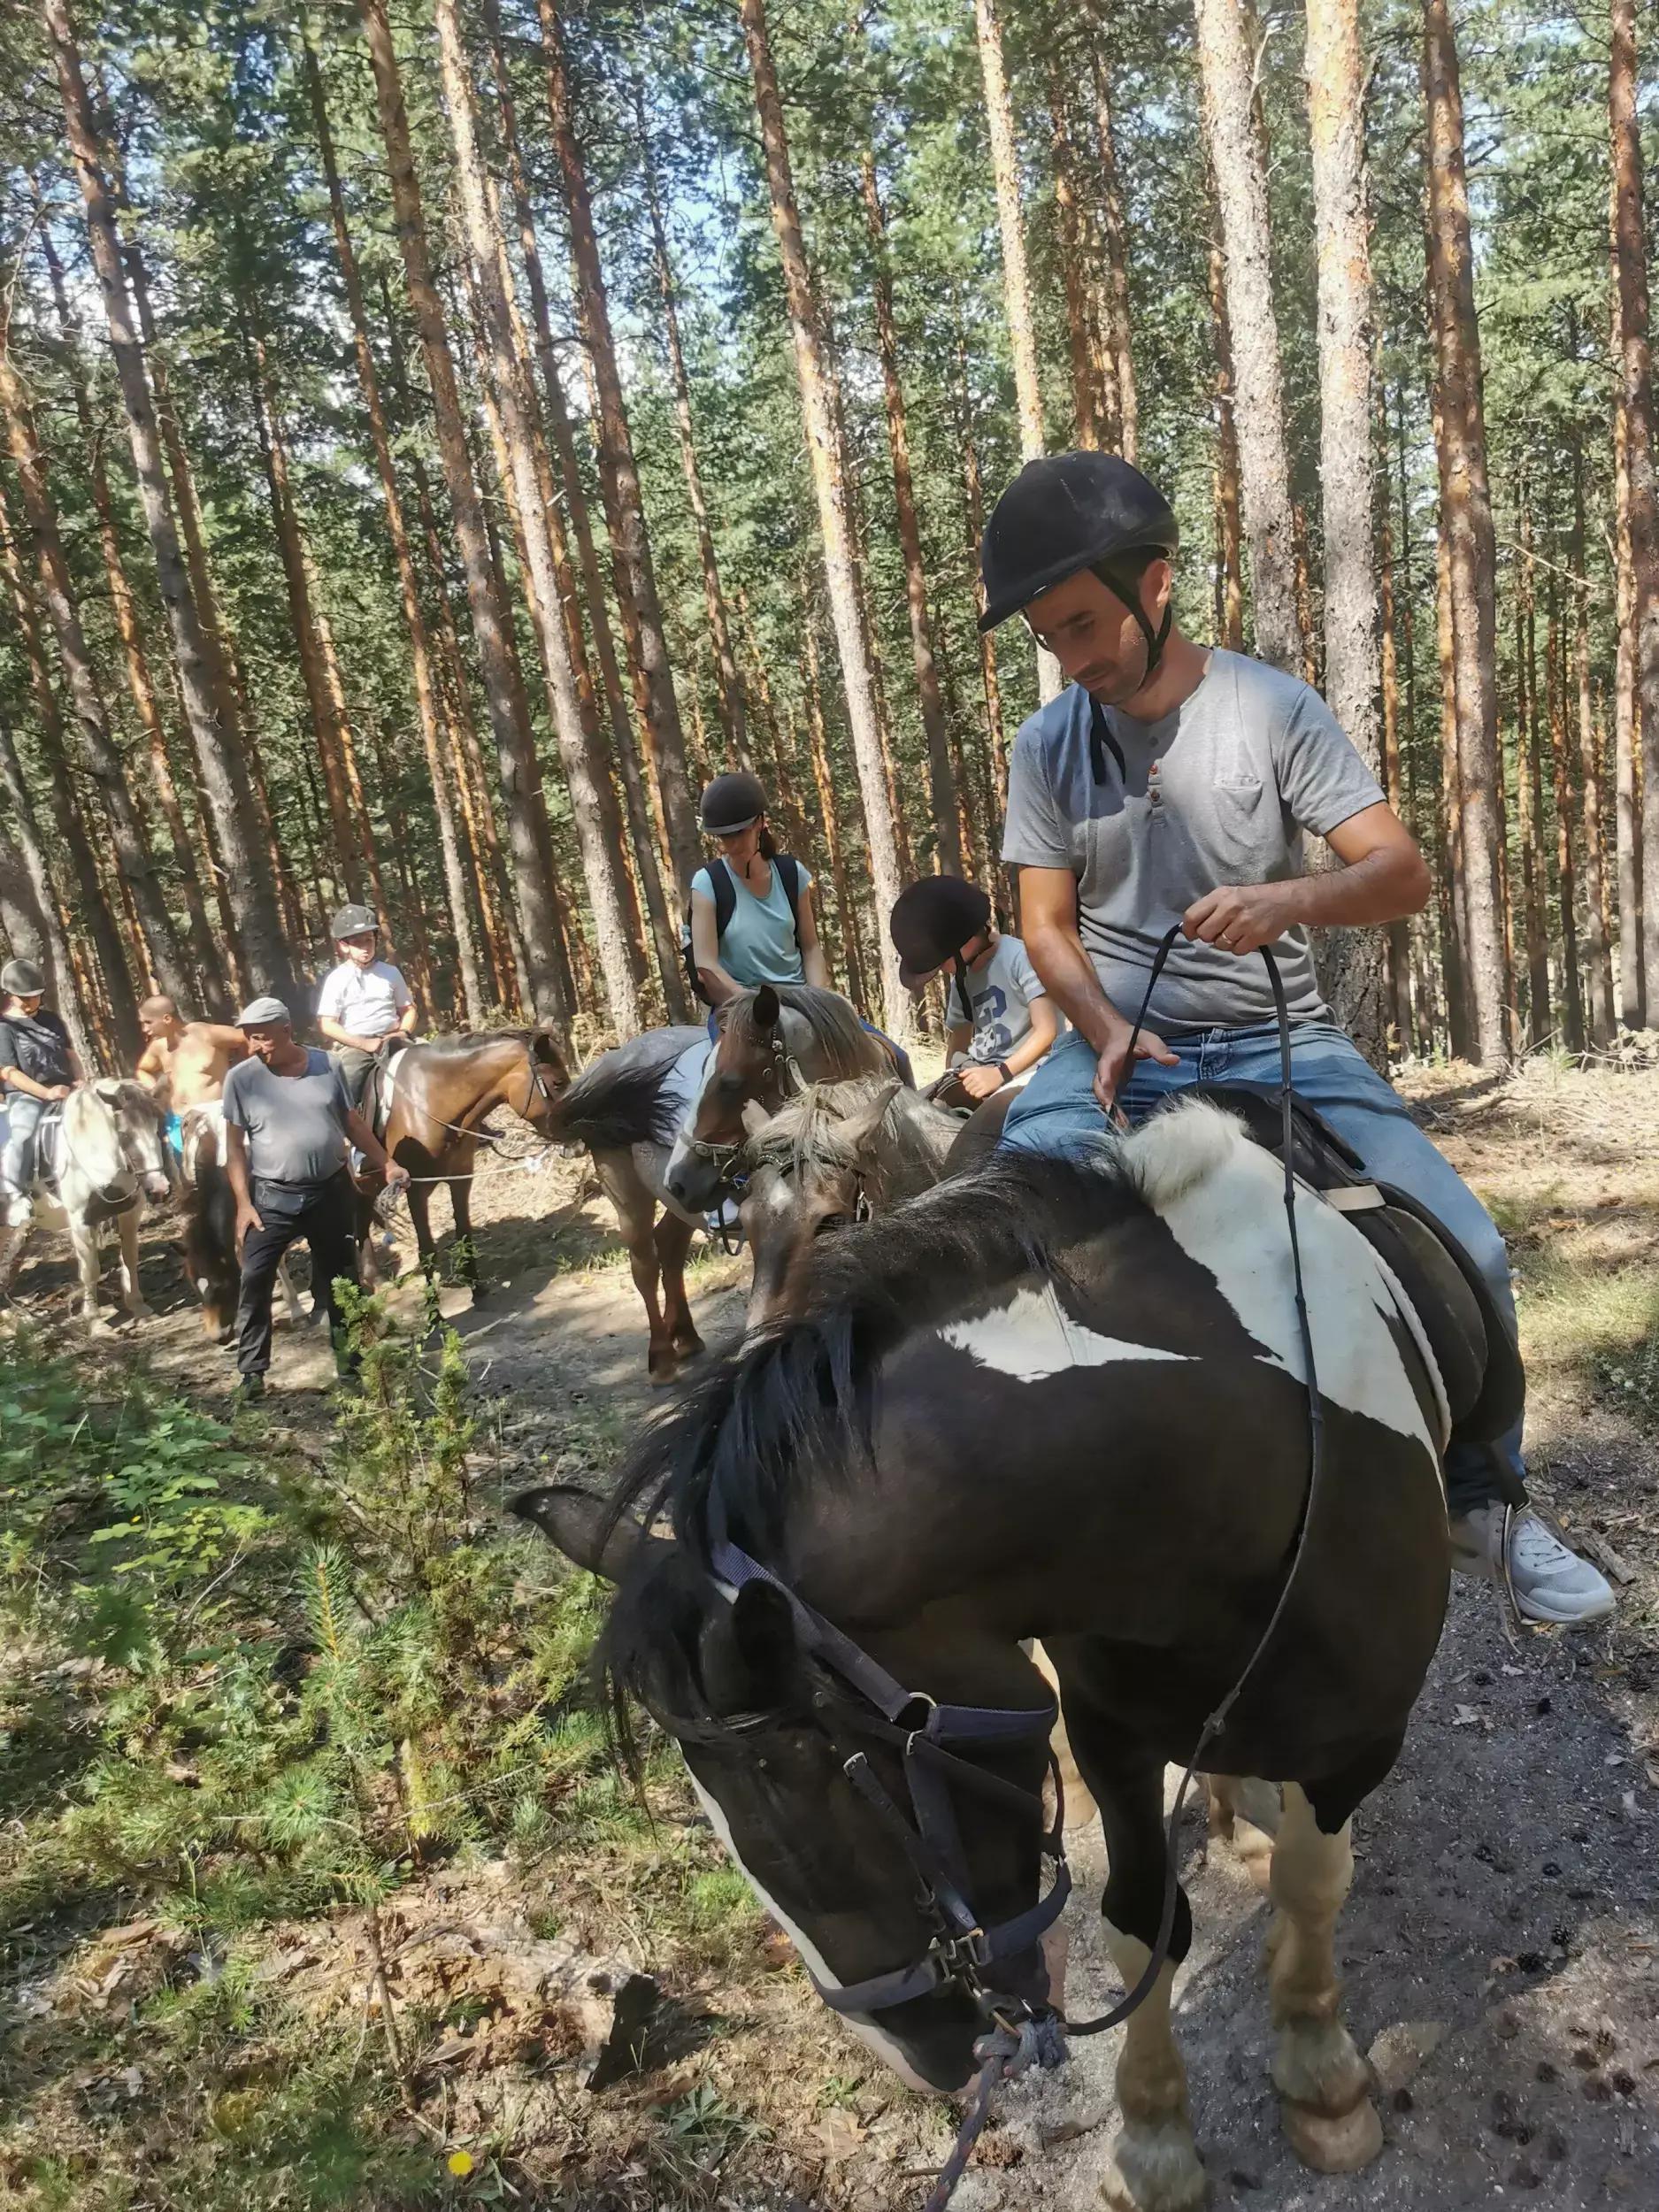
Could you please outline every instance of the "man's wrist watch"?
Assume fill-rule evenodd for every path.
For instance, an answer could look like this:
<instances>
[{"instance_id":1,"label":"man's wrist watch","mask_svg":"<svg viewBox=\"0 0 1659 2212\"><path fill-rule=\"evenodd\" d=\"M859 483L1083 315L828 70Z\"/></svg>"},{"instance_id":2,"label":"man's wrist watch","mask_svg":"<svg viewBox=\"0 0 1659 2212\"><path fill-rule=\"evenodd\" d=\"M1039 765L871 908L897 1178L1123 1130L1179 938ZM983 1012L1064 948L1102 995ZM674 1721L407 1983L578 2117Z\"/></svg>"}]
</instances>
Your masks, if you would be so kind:
<instances>
[{"instance_id":1,"label":"man's wrist watch","mask_svg":"<svg viewBox=\"0 0 1659 2212\"><path fill-rule=\"evenodd\" d=\"M994 1064L1000 1073L1005 1085L1013 1079L1006 1059L999 1058Z\"/></svg>"}]
</instances>

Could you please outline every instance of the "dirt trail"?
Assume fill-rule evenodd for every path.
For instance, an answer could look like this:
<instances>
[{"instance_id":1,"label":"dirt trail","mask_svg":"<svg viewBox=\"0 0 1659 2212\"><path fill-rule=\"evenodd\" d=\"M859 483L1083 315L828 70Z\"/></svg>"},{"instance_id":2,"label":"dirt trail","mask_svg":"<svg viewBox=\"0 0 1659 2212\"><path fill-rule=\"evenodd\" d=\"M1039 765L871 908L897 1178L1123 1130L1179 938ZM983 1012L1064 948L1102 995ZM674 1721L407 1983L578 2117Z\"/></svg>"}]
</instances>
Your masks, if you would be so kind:
<instances>
[{"instance_id":1,"label":"dirt trail","mask_svg":"<svg viewBox=\"0 0 1659 2212\"><path fill-rule=\"evenodd\" d=\"M1439 2047L1382 2099L1387 2150L1359 2177L1319 2178L1296 2163L1281 2133L1267 2072L1272 2038L1258 1961L1267 1908L1224 1846L1203 1858L1201 1821L1189 1824L1188 1879L1197 1936L1177 1985L1177 2030L1188 2063L1195 2126L1216 2204L1467 2212L1534 2192L1565 2208L1659 2203L1659 1523L1650 1443L1587 1384L1582 1362L1539 1351L1548 1307L1528 1294L1532 1271L1565 1248L1595 1267L1654 1254L1659 1211L1659 1080L1638 1078L1554 1093L1543 1076L1497 1093L1464 1080L1422 1079L1439 1140L1486 1194L1527 1224L1514 1239L1533 1376L1531 1440L1537 1491L1578 1531L1611 1531L1633 1575L1611 1629L1507 1642L1493 1593L1463 1584L1402 1762L1356 1823L1357 1879L1338 1934L1348 2023L1363 2049L1398 2023L1432 2023ZM482 1259L496 1286L480 1309L443 1293L495 1414L508 1475L603 1470L659 1395L647 1386L640 1306L602 1201L578 1202L579 1168L563 1162L534 1177L492 1169L474 1196ZM1110 2087L1118 2036L1079 2046L1064 2073L1012 2089L956 2200L964 2212L1094 2207L1115 2116ZM847 2047L843 2065L864 2081L852 2108L870 2124L863 2148L816 2169L813 2201L887 2208L905 2200L946 2132L915 2106L895 2139L891 2093ZM1098 1939L1099 1830L1074 1836L1077 1895L1070 1912L1072 2012L1100 2011L1118 1993ZM146 1357L210 1398L230 1387L229 1357L203 1346L180 1299L171 1317L146 1328ZM279 1329L276 1407L300 1430L322 1424L326 1361L315 1337ZM696 1264L692 1302L710 1343L740 1327L743 1263L716 1256ZM796 2088L770 2113L764 2076L742 2085L800 2174L814 2171ZM814 2028L772 2057L779 2076L826 2067L826 2039ZM160 1302L167 1266L152 1254L145 1282Z\"/></svg>"}]
</instances>

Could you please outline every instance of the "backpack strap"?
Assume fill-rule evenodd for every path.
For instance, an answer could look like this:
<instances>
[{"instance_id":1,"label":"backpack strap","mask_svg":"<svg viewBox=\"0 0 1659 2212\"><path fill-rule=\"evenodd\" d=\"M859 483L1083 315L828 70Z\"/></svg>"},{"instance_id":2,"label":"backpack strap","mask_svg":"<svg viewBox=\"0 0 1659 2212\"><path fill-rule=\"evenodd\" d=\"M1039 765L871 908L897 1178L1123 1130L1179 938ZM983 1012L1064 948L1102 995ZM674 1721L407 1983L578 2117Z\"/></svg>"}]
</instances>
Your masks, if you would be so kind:
<instances>
[{"instance_id":1,"label":"backpack strap","mask_svg":"<svg viewBox=\"0 0 1659 2212\"><path fill-rule=\"evenodd\" d=\"M791 856L780 853L774 856L772 864L778 872L786 893L798 943L799 940L799 903L801 890L799 863Z\"/></svg>"},{"instance_id":2,"label":"backpack strap","mask_svg":"<svg viewBox=\"0 0 1659 2212\"><path fill-rule=\"evenodd\" d=\"M717 926L717 950L735 910L736 898L735 882L728 864L722 856L710 862L709 870Z\"/></svg>"}]
</instances>

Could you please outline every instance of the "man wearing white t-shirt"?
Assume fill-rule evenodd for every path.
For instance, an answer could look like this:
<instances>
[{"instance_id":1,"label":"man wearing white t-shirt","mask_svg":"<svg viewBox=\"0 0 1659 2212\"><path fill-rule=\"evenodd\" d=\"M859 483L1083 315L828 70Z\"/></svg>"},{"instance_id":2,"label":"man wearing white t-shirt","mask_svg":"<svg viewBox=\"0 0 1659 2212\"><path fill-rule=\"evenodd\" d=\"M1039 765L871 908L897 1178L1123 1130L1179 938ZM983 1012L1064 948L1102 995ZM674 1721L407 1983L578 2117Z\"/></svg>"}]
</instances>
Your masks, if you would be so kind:
<instances>
[{"instance_id":1,"label":"man wearing white t-shirt","mask_svg":"<svg viewBox=\"0 0 1659 2212\"><path fill-rule=\"evenodd\" d=\"M391 1038L413 1036L419 1025L419 1011L403 976L396 967L378 958L378 931L374 915L364 905L349 905L335 913L330 926L340 962L325 979L318 996L318 1028L334 1048L331 1056L352 1109L360 1106L369 1075Z\"/></svg>"}]
</instances>

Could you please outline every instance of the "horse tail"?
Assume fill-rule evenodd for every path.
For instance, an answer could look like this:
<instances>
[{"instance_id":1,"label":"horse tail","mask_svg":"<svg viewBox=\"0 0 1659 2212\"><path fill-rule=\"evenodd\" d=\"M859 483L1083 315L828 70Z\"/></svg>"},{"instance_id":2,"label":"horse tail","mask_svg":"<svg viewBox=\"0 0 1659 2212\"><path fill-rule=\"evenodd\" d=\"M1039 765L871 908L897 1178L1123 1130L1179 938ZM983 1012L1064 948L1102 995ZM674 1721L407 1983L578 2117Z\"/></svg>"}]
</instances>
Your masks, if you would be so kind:
<instances>
[{"instance_id":1,"label":"horse tail","mask_svg":"<svg viewBox=\"0 0 1659 2212\"><path fill-rule=\"evenodd\" d=\"M550 1133L559 1141L586 1145L591 1151L625 1150L640 1142L671 1146L677 1133L678 1114L664 1088L674 1066L703 1033L687 1026L647 1033L602 1055L557 1097L549 1121Z\"/></svg>"}]
</instances>

